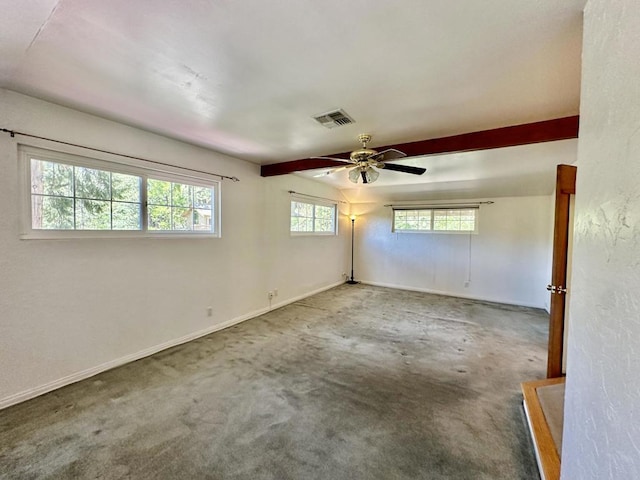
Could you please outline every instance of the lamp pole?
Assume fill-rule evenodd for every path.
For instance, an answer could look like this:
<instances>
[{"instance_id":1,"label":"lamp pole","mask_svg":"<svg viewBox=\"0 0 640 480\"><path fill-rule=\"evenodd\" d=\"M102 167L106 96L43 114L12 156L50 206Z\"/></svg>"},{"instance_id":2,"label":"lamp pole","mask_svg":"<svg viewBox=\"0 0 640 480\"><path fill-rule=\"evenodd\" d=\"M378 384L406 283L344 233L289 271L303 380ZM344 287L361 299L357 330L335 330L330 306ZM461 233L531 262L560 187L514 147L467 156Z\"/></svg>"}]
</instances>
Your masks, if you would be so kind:
<instances>
[{"instance_id":1,"label":"lamp pole","mask_svg":"<svg viewBox=\"0 0 640 480\"><path fill-rule=\"evenodd\" d=\"M354 238L355 222L356 216L354 215L350 215L351 223L352 237L351 242L352 246L351 257L351 276L349 280L345 283L352 284L356 284L360 282L354 280Z\"/></svg>"}]
</instances>

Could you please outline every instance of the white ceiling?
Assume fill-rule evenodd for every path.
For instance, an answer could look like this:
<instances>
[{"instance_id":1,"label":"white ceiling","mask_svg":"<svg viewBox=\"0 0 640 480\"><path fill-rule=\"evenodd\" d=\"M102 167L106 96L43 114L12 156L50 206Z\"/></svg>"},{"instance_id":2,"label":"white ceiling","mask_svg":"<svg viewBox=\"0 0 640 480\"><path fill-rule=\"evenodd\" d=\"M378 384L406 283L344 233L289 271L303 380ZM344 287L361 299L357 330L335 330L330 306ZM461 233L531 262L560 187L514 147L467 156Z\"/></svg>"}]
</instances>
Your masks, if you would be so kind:
<instances>
[{"instance_id":1,"label":"white ceiling","mask_svg":"<svg viewBox=\"0 0 640 480\"><path fill-rule=\"evenodd\" d=\"M373 147L574 115L578 113L583 0L408 0L392 1L350 0L246 0L242 1L220 0L32 0L28 1L0 0L0 86L201 145L256 163L265 164L354 149L358 132L374 133ZM549 157L575 160L575 142L556 147L506 149L502 152L482 152L404 161L429 167L430 172L418 178L436 188L454 189L472 182L489 186L488 172L479 172L493 159L526 177L535 169L529 163L549 164ZM342 107L355 119L356 124L330 130L318 125L311 116ZM375 185L377 190L408 182L407 193L416 189L416 177L385 171ZM502 185L501 177L493 176L493 186Z\"/></svg>"}]
</instances>

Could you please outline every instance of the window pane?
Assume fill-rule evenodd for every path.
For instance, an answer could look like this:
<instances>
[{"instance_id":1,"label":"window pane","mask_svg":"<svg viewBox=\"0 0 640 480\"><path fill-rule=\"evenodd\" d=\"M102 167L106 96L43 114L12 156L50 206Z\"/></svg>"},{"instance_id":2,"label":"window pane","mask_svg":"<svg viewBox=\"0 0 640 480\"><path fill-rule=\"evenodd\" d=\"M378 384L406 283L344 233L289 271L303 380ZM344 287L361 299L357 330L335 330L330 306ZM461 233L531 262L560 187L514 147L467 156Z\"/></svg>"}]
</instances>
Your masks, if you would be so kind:
<instances>
[{"instance_id":1,"label":"window pane","mask_svg":"<svg viewBox=\"0 0 640 480\"><path fill-rule=\"evenodd\" d=\"M333 216L335 210L333 207L323 206L316 206L316 217L321 218L327 219L331 219Z\"/></svg>"},{"instance_id":2,"label":"window pane","mask_svg":"<svg viewBox=\"0 0 640 480\"><path fill-rule=\"evenodd\" d=\"M292 202L292 216L303 217L313 217L313 205L311 204L299 202Z\"/></svg>"},{"instance_id":3,"label":"window pane","mask_svg":"<svg viewBox=\"0 0 640 480\"><path fill-rule=\"evenodd\" d=\"M314 213L314 205L312 204L308 204L304 203L303 206L302 215L303 215L308 218L313 218Z\"/></svg>"},{"instance_id":4,"label":"window pane","mask_svg":"<svg viewBox=\"0 0 640 480\"><path fill-rule=\"evenodd\" d=\"M312 204L304 204L304 215L310 218L313 218L314 214L314 205Z\"/></svg>"},{"instance_id":5,"label":"window pane","mask_svg":"<svg viewBox=\"0 0 640 480\"><path fill-rule=\"evenodd\" d=\"M434 229L442 231L475 231L476 209L464 209L462 210L436 210L434 213Z\"/></svg>"},{"instance_id":6,"label":"window pane","mask_svg":"<svg viewBox=\"0 0 640 480\"><path fill-rule=\"evenodd\" d=\"M119 174L103 170L31 159L31 169L32 191L48 192L52 195L32 195L32 229L41 229L112 230L112 194L138 202L128 204L115 209L118 214L115 229L141 229L140 214L141 210L140 199L140 176ZM117 187L112 193L112 185Z\"/></svg>"},{"instance_id":7,"label":"window pane","mask_svg":"<svg viewBox=\"0 0 640 480\"><path fill-rule=\"evenodd\" d=\"M136 203L127 203L113 202L112 211L112 228L115 230L137 230L141 229L141 205Z\"/></svg>"},{"instance_id":8,"label":"window pane","mask_svg":"<svg viewBox=\"0 0 640 480\"><path fill-rule=\"evenodd\" d=\"M452 231L459 231L460 229L460 224L459 220L455 219L448 219L447 224L447 228L445 229Z\"/></svg>"},{"instance_id":9,"label":"window pane","mask_svg":"<svg viewBox=\"0 0 640 480\"><path fill-rule=\"evenodd\" d=\"M407 230L408 226L406 220L407 216L407 212L403 210L398 210L394 211L394 229L397 230Z\"/></svg>"},{"instance_id":10,"label":"window pane","mask_svg":"<svg viewBox=\"0 0 640 480\"><path fill-rule=\"evenodd\" d=\"M172 210L173 230L192 230L192 210L189 208L178 208L174 207Z\"/></svg>"},{"instance_id":11,"label":"window pane","mask_svg":"<svg viewBox=\"0 0 640 480\"><path fill-rule=\"evenodd\" d=\"M406 211L406 228L409 230L418 230L418 226L419 212L416 210Z\"/></svg>"},{"instance_id":12,"label":"window pane","mask_svg":"<svg viewBox=\"0 0 640 480\"><path fill-rule=\"evenodd\" d=\"M69 197L73 196L73 167L69 165L31 159L31 192L37 194L41 194L57 196L65 196Z\"/></svg>"},{"instance_id":13,"label":"window pane","mask_svg":"<svg viewBox=\"0 0 640 480\"><path fill-rule=\"evenodd\" d=\"M193 204L193 188L191 185L187 185L178 183L172 183L172 194L171 205L176 206L187 207L191 207Z\"/></svg>"},{"instance_id":14,"label":"window pane","mask_svg":"<svg viewBox=\"0 0 640 480\"><path fill-rule=\"evenodd\" d=\"M460 229L464 231L472 231L475 229L474 226L474 222L472 221L462 221L460 224Z\"/></svg>"},{"instance_id":15,"label":"window pane","mask_svg":"<svg viewBox=\"0 0 640 480\"><path fill-rule=\"evenodd\" d=\"M109 172L82 167L74 167L75 175L76 189L75 196L78 198L108 200L111 198L111 177Z\"/></svg>"},{"instance_id":16,"label":"window pane","mask_svg":"<svg viewBox=\"0 0 640 480\"><path fill-rule=\"evenodd\" d=\"M32 195L32 229L74 229L74 207L72 198L60 197L52 197L36 195Z\"/></svg>"},{"instance_id":17,"label":"window pane","mask_svg":"<svg viewBox=\"0 0 640 480\"><path fill-rule=\"evenodd\" d=\"M147 193L148 203L154 205L163 205L167 206L171 205L170 201L171 193L171 182L152 179L147 179Z\"/></svg>"},{"instance_id":18,"label":"window pane","mask_svg":"<svg viewBox=\"0 0 640 480\"><path fill-rule=\"evenodd\" d=\"M434 213L434 230L446 230L447 226L447 215L445 210L435 210Z\"/></svg>"},{"instance_id":19,"label":"window pane","mask_svg":"<svg viewBox=\"0 0 640 480\"><path fill-rule=\"evenodd\" d=\"M169 231L173 230L182 231L206 231L213 232L215 224L213 214L214 189L210 187L203 187L180 183L149 179L147 184L149 203L149 229ZM168 208L153 208L162 206Z\"/></svg>"},{"instance_id":20,"label":"window pane","mask_svg":"<svg viewBox=\"0 0 640 480\"><path fill-rule=\"evenodd\" d=\"M335 212L336 210L334 206L315 205L315 220L314 231L319 232L331 232L335 231L334 226Z\"/></svg>"},{"instance_id":21,"label":"window pane","mask_svg":"<svg viewBox=\"0 0 640 480\"><path fill-rule=\"evenodd\" d=\"M212 231L213 224L212 221L212 210L208 209L199 209L195 210L194 209L193 229L199 231Z\"/></svg>"},{"instance_id":22,"label":"window pane","mask_svg":"<svg viewBox=\"0 0 640 480\"><path fill-rule=\"evenodd\" d=\"M404 230L409 231L426 231L431 230L431 224L432 210L428 209L416 209L412 210L394 210L394 223L393 230L400 231Z\"/></svg>"},{"instance_id":23,"label":"window pane","mask_svg":"<svg viewBox=\"0 0 640 480\"><path fill-rule=\"evenodd\" d=\"M301 229L300 231L307 232L311 232L313 228L313 226L312 219L308 218L302 218L300 223Z\"/></svg>"},{"instance_id":24,"label":"window pane","mask_svg":"<svg viewBox=\"0 0 640 480\"><path fill-rule=\"evenodd\" d=\"M158 206L150 205L148 208L148 226L149 230L162 230L167 231L171 230L171 211L170 207L162 206Z\"/></svg>"},{"instance_id":25,"label":"window pane","mask_svg":"<svg viewBox=\"0 0 640 480\"><path fill-rule=\"evenodd\" d=\"M111 201L105 201L78 199L76 202L76 229L81 230L111 230Z\"/></svg>"},{"instance_id":26,"label":"window pane","mask_svg":"<svg viewBox=\"0 0 640 480\"><path fill-rule=\"evenodd\" d=\"M331 231L331 225L329 220L323 219L317 219L316 218L314 231L319 232L327 232Z\"/></svg>"},{"instance_id":27,"label":"window pane","mask_svg":"<svg viewBox=\"0 0 640 480\"><path fill-rule=\"evenodd\" d=\"M112 186L111 184L112 192L112 199L114 200L130 202L140 202L141 194L141 177L137 176L117 173L112 173Z\"/></svg>"},{"instance_id":28,"label":"window pane","mask_svg":"<svg viewBox=\"0 0 640 480\"><path fill-rule=\"evenodd\" d=\"M204 207L206 208L212 206L212 189L205 187L194 187L194 206L200 208Z\"/></svg>"},{"instance_id":29,"label":"window pane","mask_svg":"<svg viewBox=\"0 0 640 480\"><path fill-rule=\"evenodd\" d=\"M431 230L431 226L432 210L421 210L419 213L419 229L422 230Z\"/></svg>"},{"instance_id":30,"label":"window pane","mask_svg":"<svg viewBox=\"0 0 640 480\"><path fill-rule=\"evenodd\" d=\"M447 224L446 219L437 219L439 220L434 220L434 230L446 230L447 228Z\"/></svg>"}]
</instances>

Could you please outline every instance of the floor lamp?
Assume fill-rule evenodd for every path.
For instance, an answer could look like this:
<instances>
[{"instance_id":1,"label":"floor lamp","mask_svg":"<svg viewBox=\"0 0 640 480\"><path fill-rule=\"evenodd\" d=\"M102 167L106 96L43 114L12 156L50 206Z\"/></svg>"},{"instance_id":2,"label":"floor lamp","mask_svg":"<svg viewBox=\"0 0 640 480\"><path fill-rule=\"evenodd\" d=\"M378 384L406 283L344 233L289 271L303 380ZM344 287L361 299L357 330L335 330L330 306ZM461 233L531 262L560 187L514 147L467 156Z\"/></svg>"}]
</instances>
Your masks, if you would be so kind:
<instances>
[{"instance_id":1,"label":"floor lamp","mask_svg":"<svg viewBox=\"0 0 640 480\"><path fill-rule=\"evenodd\" d=\"M358 284L359 282L354 280L354 237L355 223L356 215L350 215L351 223L351 231L352 235L351 242L352 249L351 250L351 274L350 279L345 283L350 284Z\"/></svg>"}]
</instances>

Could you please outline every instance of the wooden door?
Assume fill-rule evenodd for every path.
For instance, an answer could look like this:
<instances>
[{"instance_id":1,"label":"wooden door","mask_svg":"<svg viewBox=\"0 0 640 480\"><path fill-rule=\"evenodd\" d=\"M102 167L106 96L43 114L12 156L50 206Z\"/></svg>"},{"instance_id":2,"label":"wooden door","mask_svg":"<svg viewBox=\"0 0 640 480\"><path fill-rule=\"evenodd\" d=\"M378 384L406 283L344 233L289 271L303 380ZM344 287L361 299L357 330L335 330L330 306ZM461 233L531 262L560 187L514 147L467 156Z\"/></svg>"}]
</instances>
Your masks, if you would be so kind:
<instances>
[{"instance_id":1,"label":"wooden door","mask_svg":"<svg viewBox=\"0 0 640 480\"><path fill-rule=\"evenodd\" d=\"M568 165L558 165L557 169L553 251L551 283L547 287L551 294L548 353L547 372L547 378L554 378L562 376L563 353L564 343L564 324L566 304L567 280L567 257L569 236L570 196L575 194L576 167Z\"/></svg>"}]
</instances>

